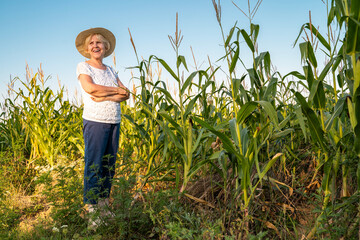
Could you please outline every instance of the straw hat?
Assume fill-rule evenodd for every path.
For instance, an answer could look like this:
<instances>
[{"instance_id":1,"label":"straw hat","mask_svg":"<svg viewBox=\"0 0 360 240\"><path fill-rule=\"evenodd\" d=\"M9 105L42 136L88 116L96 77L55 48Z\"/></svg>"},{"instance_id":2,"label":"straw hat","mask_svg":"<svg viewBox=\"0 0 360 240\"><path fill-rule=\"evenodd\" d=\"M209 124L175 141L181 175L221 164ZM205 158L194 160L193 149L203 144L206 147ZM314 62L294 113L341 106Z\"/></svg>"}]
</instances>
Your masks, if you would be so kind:
<instances>
[{"instance_id":1,"label":"straw hat","mask_svg":"<svg viewBox=\"0 0 360 240\"><path fill-rule=\"evenodd\" d=\"M86 39L89 35L96 34L101 34L104 38L108 40L110 44L110 48L106 51L104 57L110 56L113 51L114 51L116 43L116 39L113 33L110 31L104 28L91 28L84 31L80 32L76 38L75 43L76 47L80 54L87 58L90 58L90 54L85 51L87 50L84 44Z\"/></svg>"}]
</instances>

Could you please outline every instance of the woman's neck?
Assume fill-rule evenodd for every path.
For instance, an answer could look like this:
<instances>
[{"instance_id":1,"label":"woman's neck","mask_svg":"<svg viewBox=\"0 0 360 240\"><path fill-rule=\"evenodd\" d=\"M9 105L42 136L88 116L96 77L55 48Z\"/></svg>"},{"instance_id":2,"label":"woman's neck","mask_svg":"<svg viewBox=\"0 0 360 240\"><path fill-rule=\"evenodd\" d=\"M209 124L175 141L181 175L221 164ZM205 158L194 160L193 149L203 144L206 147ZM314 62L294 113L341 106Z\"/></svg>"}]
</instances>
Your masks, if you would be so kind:
<instances>
[{"instance_id":1,"label":"woman's neck","mask_svg":"<svg viewBox=\"0 0 360 240\"><path fill-rule=\"evenodd\" d=\"M104 69L105 71L106 67L102 62L102 60L98 59L100 60L96 59L91 59L86 62L93 67L101 69Z\"/></svg>"}]
</instances>

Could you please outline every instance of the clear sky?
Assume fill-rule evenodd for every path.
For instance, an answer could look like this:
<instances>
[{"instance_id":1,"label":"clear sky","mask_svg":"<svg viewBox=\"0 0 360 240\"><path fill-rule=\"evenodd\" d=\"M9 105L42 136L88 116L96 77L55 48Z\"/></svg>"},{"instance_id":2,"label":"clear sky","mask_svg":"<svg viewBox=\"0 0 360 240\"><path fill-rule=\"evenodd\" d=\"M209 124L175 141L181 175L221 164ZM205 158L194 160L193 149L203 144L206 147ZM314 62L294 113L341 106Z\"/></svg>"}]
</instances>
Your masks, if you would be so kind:
<instances>
[{"instance_id":1,"label":"clear sky","mask_svg":"<svg viewBox=\"0 0 360 240\"><path fill-rule=\"evenodd\" d=\"M115 51L120 80L127 86L131 88L130 71L126 69L136 65L136 59L129 39L128 28L130 28L139 55L147 59L150 55L154 55L165 60L170 64L174 64L174 52L167 36L175 33L175 21L177 11L179 16L179 26L184 37L181 45L180 54L185 56L192 72L194 65L190 48L192 46L197 62L204 68L208 67L207 56L214 62L224 55L220 30L216 20L215 12L211 0L107 0L100 1L86 0L62 0L58 1L44 0L0 0L0 44L2 48L0 62L0 94L4 94L10 79L16 76L25 81L25 66L27 62L35 73L41 63L46 76L51 76L47 83L57 88L58 83L57 78L72 92L75 88L79 89L75 73L77 63L85 60L75 49L75 38L79 32L92 27L104 27L112 31L117 39L117 45ZM326 5L320 0L263 0L253 22L260 25L259 42L259 52L269 51L274 65L283 75L293 70L301 70L299 47L292 47L302 25L309 21L309 11L311 11L313 24L320 27L320 31L326 36ZM248 30L249 22L230 0L222 0L222 20L226 34L236 21L238 27ZM245 60L252 58L246 50L246 43L241 43L240 57ZM247 10L247 0L233 0L240 8ZM109 56L104 62L112 66L112 60ZM249 0L253 7L257 1Z\"/></svg>"}]
</instances>

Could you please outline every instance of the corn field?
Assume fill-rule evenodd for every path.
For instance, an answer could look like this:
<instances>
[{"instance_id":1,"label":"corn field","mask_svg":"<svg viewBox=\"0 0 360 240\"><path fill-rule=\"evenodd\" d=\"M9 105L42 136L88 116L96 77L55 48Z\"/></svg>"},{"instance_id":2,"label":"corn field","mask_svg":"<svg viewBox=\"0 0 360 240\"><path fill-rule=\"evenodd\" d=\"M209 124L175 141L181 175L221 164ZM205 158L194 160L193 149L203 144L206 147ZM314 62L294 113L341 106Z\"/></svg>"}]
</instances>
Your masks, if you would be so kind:
<instances>
[{"instance_id":1,"label":"corn field","mask_svg":"<svg viewBox=\"0 0 360 240\"><path fill-rule=\"evenodd\" d=\"M0 133L0 214L0 238L5 239L268 239L359 239L360 235L360 29L360 2L356 0L327 0L324 5L328 14L326 29L315 27L310 20L300 28L294 46L300 48L302 71L294 71L284 74L274 70L269 52L258 52L258 38L262 28L255 23L255 13L261 2L243 12L249 20L248 26L235 25L229 29L223 29L220 2L212 0L224 51L220 60L225 66L215 67L210 60L207 67L192 71L188 66L188 61L181 52L182 36L176 15L176 33L168 38L174 50L175 66L155 55L139 61L135 42L129 30L131 42L138 61L137 65L130 68L138 85L134 85L131 95L131 103L121 103L122 116L119 154L111 198L115 221L105 224L93 232L86 228L82 199L82 179L84 147L82 136L82 107L69 101L64 86L55 91L49 87L41 67L35 75L28 68L26 80L15 78L9 85L9 95L1 102ZM244 65L243 47L251 53L252 65ZM325 64L321 64L317 56L318 51L326 55ZM163 72L170 76L176 87L171 89ZM219 79L219 71L225 73L225 78Z\"/></svg>"}]
</instances>

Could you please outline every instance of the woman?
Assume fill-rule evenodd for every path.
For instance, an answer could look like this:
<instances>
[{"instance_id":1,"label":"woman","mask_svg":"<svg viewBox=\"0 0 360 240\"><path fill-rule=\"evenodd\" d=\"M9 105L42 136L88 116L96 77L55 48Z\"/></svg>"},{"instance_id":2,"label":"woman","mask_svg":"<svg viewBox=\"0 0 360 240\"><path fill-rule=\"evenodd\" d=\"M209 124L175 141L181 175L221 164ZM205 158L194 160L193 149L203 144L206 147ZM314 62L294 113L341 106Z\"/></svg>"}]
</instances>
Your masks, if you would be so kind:
<instances>
[{"instance_id":1,"label":"woman","mask_svg":"<svg viewBox=\"0 0 360 240\"><path fill-rule=\"evenodd\" d=\"M83 118L83 132L85 147L84 191L84 201L90 213L98 206L102 207L107 204L110 192L112 179L114 175L114 170L117 151L119 143L119 130L121 117L120 102L127 100L129 97L129 91L121 82L113 69L103 63L103 58L109 56L114 50L116 42L115 36L108 30L104 28L91 28L78 34L75 42L77 50L89 60L84 62L80 62L77 67L77 77L81 85L84 105Z\"/></svg>"}]
</instances>

